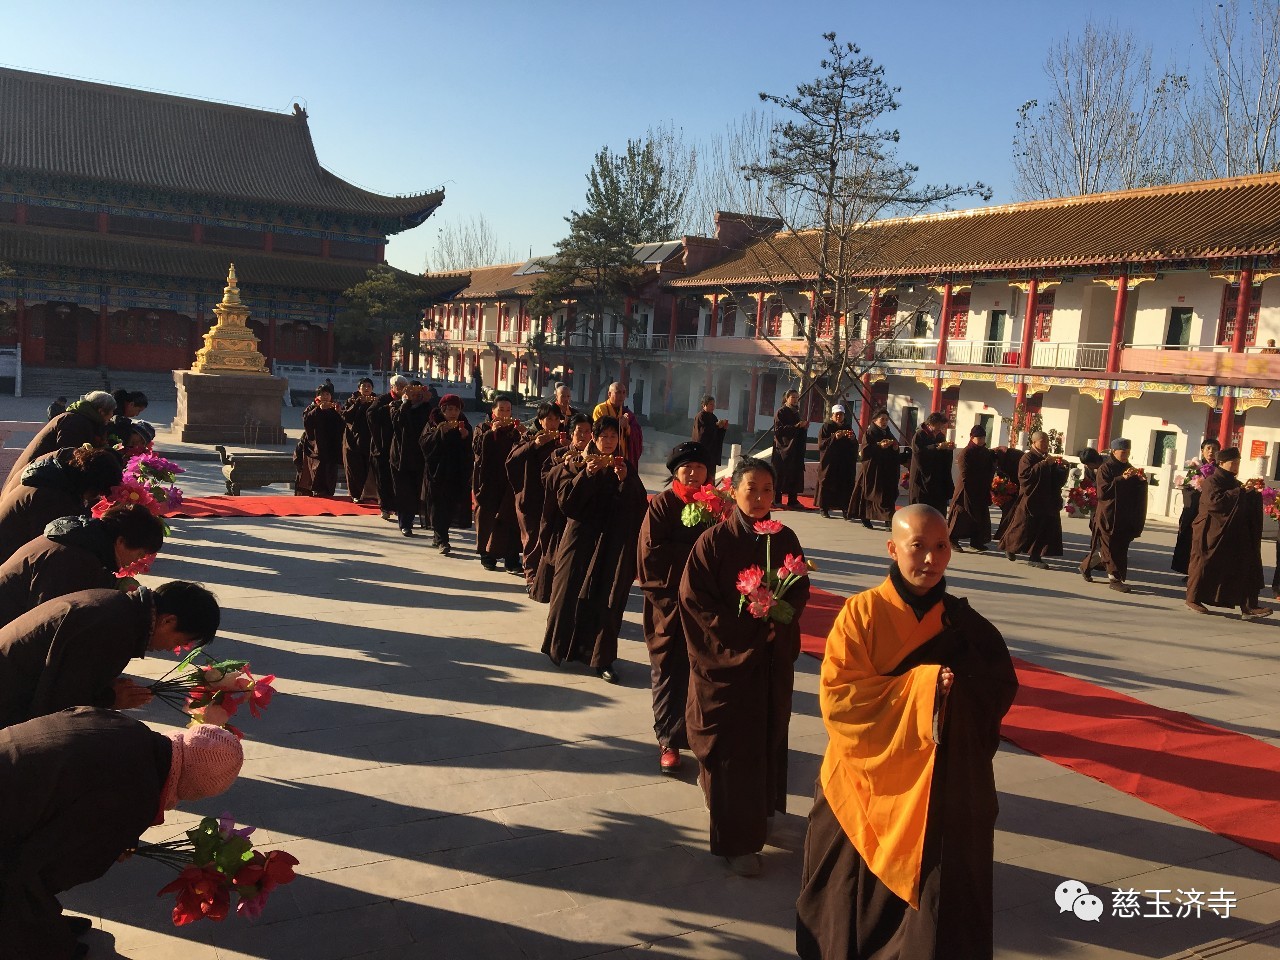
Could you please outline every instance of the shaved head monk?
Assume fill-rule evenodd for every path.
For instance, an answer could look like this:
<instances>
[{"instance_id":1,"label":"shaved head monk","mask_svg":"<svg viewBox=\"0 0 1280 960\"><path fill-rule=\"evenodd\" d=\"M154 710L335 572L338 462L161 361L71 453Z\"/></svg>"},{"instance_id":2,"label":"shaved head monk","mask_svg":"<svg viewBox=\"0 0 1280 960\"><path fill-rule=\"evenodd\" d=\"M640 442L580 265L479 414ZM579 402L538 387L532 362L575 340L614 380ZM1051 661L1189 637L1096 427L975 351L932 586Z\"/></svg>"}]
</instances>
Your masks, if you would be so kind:
<instances>
[{"instance_id":1,"label":"shaved head monk","mask_svg":"<svg viewBox=\"0 0 1280 960\"><path fill-rule=\"evenodd\" d=\"M990 959L993 952L993 844L997 804L992 761L998 747L1000 722L1013 700L1018 682L1002 635L963 600L947 594L944 574L952 553L946 521L934 507L918 503L895 512L887 549L892 562L883 584L847 600L829 635L821 674L820 703L829 738L805 840L803 886L797 904L797 952L805 960Z\"/></svg>"}]
</instances>

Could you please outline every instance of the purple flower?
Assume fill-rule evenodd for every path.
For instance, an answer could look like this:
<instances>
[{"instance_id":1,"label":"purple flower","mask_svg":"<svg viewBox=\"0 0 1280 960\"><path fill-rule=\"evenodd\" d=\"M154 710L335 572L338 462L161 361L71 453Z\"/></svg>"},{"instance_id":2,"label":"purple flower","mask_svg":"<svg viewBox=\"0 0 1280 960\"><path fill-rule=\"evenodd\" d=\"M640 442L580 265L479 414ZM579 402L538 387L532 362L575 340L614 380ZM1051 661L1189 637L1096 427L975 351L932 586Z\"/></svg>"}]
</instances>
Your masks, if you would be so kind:
<instances>
[{"instance_id":1,"label":"purple flower","mask_svg":"<svg viewBox=\"0 0 1280 960\"><path fill-rule=\"evenodd\" d=\"M1199 467L1202 476L1207 478L1213 474L1216 468L1216 463L1212 461L1208 461Z\"/></svg>"},{"instance_id":2,"label":"purple flower","mask_svg":"<svg viewBox=\"0 0 1280 960\"><path fill-rule=\"evenodd\" d=\"M235 825L235 821L231 814L225 812L218 818L218 824L219 830L225 841L235 837L247 838L254 833L256 828L252 827L247 827L236 830Z\"/></svg>"}]
</instances>

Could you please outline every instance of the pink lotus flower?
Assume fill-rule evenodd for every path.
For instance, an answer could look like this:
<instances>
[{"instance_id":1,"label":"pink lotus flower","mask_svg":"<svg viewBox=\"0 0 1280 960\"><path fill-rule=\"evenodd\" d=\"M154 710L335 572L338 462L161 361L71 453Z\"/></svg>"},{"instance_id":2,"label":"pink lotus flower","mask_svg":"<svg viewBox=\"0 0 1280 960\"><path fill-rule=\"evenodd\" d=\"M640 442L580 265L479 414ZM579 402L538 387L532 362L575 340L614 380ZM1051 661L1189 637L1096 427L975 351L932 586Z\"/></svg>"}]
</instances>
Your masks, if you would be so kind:
<instances>
[{"instance_id":1,"label":"pink lotus flower","mask_svg":"<svg viewBox=\"0 0 1280 960\"><path fill-rule=\"evenodd\" d=\"M207 724L218 726L224 726L230 718L230 714L223 706L216 704L209 704L204 707L189 711L193 721L192 725Z\"/></svg>"},{"instance_id":2,"label":"pink lotus flower","mask_svg":"<svg viewBox=\"0 0 1280 960\"><path fill-rule=\"evenodd\" d=\"M785 579L788 575L798 577L807 574L807 566L803 557L790 554L785 557L783 564L779 569L778 574L779 579Z\"/></svg>"},{"instance_id":3,"label":"pink lotus flower","mask_svg":"<svg viewBox=\"0 0 1280 960\"><path fill-rule=\"evenodd\" d=\"M750 601L748 609L752 616L761 619L766 618L777 602L768 588L760 587L750 595Z\"/></svg>"},{"instance_id":4,"label":"pink lotus flower","mask_svg":"<svg viewBox=\"0 0 1280 960\"><path fill-rule=\"evenodd\" d=\"M214 667L201 667L201 673L205 686L212 690L231 691L246 691L252 689L255 680L246 667L233 671L224 671Z\"/></svg>"},{"instance_id":5,"label":"pink lotus flower","mask_svg":"<svg viewBox=\"0 0 1280 960\"><path fill-rule=\"evenodd\" d=\"M753 529L755 533L762 535L770 535L779 533L785 528L781 522L770 519L755 522Z\"/></svg>"},{"instance_id":6,"label":"pink lotus flower","mask_svg":"<svg viewBox=\"0 0 1280 960\"><path fill-rule=\"evenodd\" d=\"M736 585L737 590L745 596L750 596L760 589L765 577L764 571L758 565L753 565L740 571Z\"/></svg>"}]
</instances>

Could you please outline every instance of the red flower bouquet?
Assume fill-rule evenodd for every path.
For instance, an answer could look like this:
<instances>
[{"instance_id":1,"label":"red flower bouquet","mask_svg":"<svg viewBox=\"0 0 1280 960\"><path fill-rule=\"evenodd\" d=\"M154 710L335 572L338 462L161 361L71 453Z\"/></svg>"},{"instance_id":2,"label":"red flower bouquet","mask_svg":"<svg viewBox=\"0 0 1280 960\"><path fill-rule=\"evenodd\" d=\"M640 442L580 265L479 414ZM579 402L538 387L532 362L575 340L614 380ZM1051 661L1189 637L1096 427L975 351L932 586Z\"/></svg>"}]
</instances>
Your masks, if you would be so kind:
<instances>
[{"instance_id":1,"label":"red flower bouquet","mask_svg":"<svg viewBox=\"0 0 1280 960\"><path fill-rule=\"evenodd\" d=\"M766 537L766 565L764 570L755 564L740 571L735 585L740 594L739 615L745 609L756 619L768 619L788 625L794 619L795 609L782 598L789 588L801 577L806 576L812 565L801 556L788 554L779 568L774 572L771 561L771 536L784 528L780 521L764 520L756 523L753 528L756 533Z\"/></svg>"},{"instance_id":2,"label":"red flower bouquet","mask_svg":"<svg viewBox=\"0 0 1280 960\"><path fill-rule=\"evenodd\" d=\"M685 505L681 512L682 525L692 527L705 523L713 523L723 518L732 501L728 492L709 483L704 485L693 496L693 502Z\"/></svg>"},{"instance_id":3,"label":"red flower bouquet","mask_svg":"<svg viewBox=\"0 0 1280 960\"><path fill-rule=\"evenodd\" d=\"M1097 506L1097 491L1094 485L1081 485L1071 489L1068 493L1067 501L1063 508L1070 517L1078 515L1087 517L1093 514Z\"/></svg>"},{"instance_id":4,"label":"red flower bouquet","mask_svg":"<svg viewBox=\"0 0 1280 960\"><path fill-rule=\"evenodd\" d=\"M232 893L237 897L236 913L252 920L260 915L271 891L296 879L293 868L300 862L288 853L278 850L265 853L255 850L250 838L254 828L236 829L232 819L225 814L221 819L207 817L181 838L157 844L142 844L131 852L135 855L167 864L180 871L178 878L161 889L157 895L175 894L177 898L172 914L174 925L180 926L202 919L221 921L229 915Z\"/></svg>"},{"instance_id":5,"label":"red flower bouquet","mask_svg":"<svg viewBox=\"0 0 1280 960\"><path fill-rule=\"evenodd\" d=\"M248 703L251 715L259 719L276 691L272 684L276 676L253 677L247 661L231 660L215 661L205 655L206 663L194 664L194 657L201 652L198 648L189 654L167 674L147 687L155 697L189 716L192 724L206 723L227 728L238 736L240 732L228 722L242 704Z\"/></svg>"},{"instance_id":6,"label":"red flower bouquet","mask_svg":"<svg viewBox=\"0 0 1280 960\"><path fill-rule=\"evenodd\" d=\"M991 502L1002 509L1012 502L1018 491L1018 484L997 475L993 477L991 488Z\"/></svg>"}]
</instances>

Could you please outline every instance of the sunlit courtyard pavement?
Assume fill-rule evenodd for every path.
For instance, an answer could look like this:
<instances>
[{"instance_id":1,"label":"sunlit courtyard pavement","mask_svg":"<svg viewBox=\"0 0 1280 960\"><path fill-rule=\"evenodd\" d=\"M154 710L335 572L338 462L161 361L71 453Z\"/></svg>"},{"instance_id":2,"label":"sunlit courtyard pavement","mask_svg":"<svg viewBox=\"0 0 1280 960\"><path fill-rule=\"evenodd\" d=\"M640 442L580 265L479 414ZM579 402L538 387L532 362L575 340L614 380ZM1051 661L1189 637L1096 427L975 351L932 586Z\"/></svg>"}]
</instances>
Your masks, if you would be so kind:
<instances>
[{"instance_id":1,"label":"sunlit courtyard pavement","mask_svg":"<svg viewBox=\"0 0 1280 960\"><path fill-rule=\"evenodd\" d=\"M468 534L450 559L376 518L179 521L153 577L202 580L218 593L226 613L216 654L250 659L254 673L275 673L280 692L263 719L242 718L249 761L229 794L174 815L147 838L167 840L201 816L226 812L256 827L259 848L284 847L301 861L298 881L275 892L261 919L174 928L156 891L172 876L155 863L132 860L62 898L67 909L95 917L91 957L168 958L535 958L610 957L765 958L793 956L793 914L807 809L825 740L815 697L818 661L800 657L792 726L789 816L779 818L760 879L734 877L706 849L706 816L689 762L676 779L659 774L637 595L629 607L621 650L621 686L609 686L578 666L555 669L539 651L546 609L527 600L519 580L480 569ZM1277 956L1280 934L1265 927L1280 918L1280 863L1060 766L1005 745L995 761L1002 808L996 844L996 951L998 958L1226 956L1234 960ZM1280 745L1280 621L1251 624L1185 614L1176 577L1166 572L1173 531L1157 526L1136 547L1130 597L1086 584L1063 563L1048 573L992 555L957 554L948 582L1002 629L1015 656ZM789 515L826 589L847 594L877 583L885 572L884 533L813 515ZM1229 919L1112 917L1111 891L1119 888L1228 890L1238 899ZM1058 911L1053 891L1065 878L1082 881L1109 906L1097 923ZM195 493L218 493L214 466L194 464L186 485ZM1085 524L1068 520L1068 562L1079 558ZM160 676L171 662L162 656L135 664L140 675ZM181 718L158 702L142 713L160 726ZM1201 955L1191 949L1226 940Z\"/></svg>"}]
</instances>

